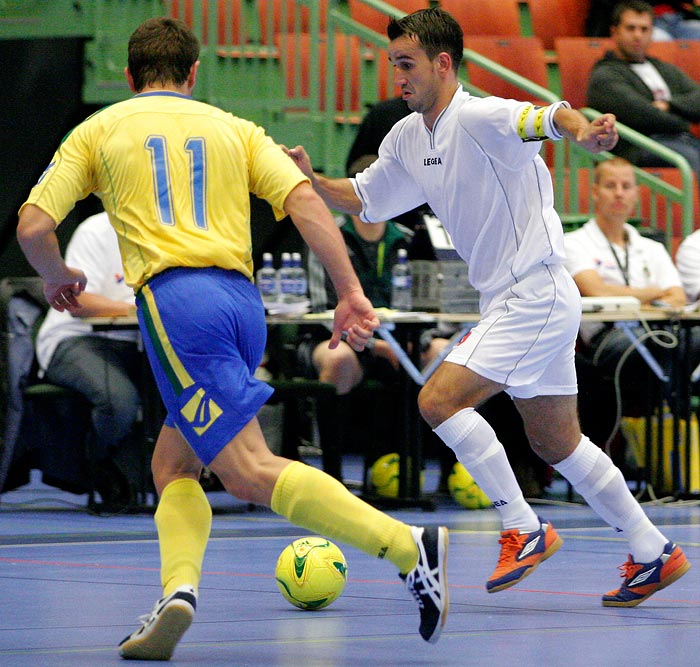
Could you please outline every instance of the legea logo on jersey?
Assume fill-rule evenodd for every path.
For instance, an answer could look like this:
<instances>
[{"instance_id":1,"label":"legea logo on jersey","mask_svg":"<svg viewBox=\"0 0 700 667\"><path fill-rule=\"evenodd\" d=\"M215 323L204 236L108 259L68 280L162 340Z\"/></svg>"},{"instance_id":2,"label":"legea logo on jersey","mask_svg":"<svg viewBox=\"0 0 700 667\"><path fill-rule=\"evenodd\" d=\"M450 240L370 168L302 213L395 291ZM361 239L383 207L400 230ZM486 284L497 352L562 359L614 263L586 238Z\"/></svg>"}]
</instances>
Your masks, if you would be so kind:
<instances>
[{"instance_id":1,"label":"legea logo on jersey","mask_svg":"<svg viewBox=\"0 0 700 667\"><path fill-rule=\"evenodd\" d=\"M199 388L192 397L181 409L181 413L192 426L197 435L202 435L224 411L216 404L214 400L207 397L204 390Z\"/></svg>"},{"instance_id":2,"label":"legea logo on jersey","mask_svg":"<svg viewBox=\"0 0 700 667\"><path fill-rule=\"evenodd\" d=\"M440 157L436 157L425 157L423 161L424 166L427 166L442 165L442 161Z\"/></svg>"}]
</instances>

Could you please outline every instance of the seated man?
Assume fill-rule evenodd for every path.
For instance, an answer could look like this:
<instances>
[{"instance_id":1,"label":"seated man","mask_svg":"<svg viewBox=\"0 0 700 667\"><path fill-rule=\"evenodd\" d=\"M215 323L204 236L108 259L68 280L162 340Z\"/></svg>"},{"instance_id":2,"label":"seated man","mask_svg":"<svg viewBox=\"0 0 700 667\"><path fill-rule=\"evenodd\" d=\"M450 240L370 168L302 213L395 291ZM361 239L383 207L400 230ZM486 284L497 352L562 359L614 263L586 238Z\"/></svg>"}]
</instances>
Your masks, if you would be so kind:
<instances>
[{"instance_id":1,"label":"seated man","mask_svg":"<svg viewBox=\"0 0 700 667\"><path fill-rule=\"evenodd\" d=\"M73 315L69 312L50 309L38 333L36 349L41 374L52 383L70 388L84 395L92 405L92 421L91 446L97 463L95 485L104 506L113 511L128 506L132 500L132 486L138 481L133 477L140 461L139 445L131 433L141 405L137 383L141 367L135 331L93 332L89 325L80 320L86 317L135 315L134 291L125 284L117 238L105 212L88 218L77 227L67 247L66 258L71 265L83 267L88 278L87 288L79 297L81 308Z\"/></svg>"},{"instance_id":2,"label":"seated man","mask_svg":"<svg viewBox=\"0 0 700 667\"><path fill-rule=\"evenodd\" d=\"M647 55L652 36L654 10L648 3L637 0L628 0L616 4L613 14L610 33L615 47L593 66L588 85L587 106L615 114L618 121L684 156L700 181L700 140L691 131L691 124L700 122L700 86L675 65ZM667 162L648 151L621 139L613 152L639 166L669 166Z\"/></svg>"},{"instance_id":3,"label":"seated man","mask_svg":"<svg viewBox=\"0 0 700 667\"><path fill-rule=\"evenodd\" d=\"M318 327L307 333L299 348L299 357L306 374L336 386L335 410L326 405L318 408L318 423L322 446L324 471L341 480L341 465L342 439L350 424L349 393L366 377L388 382L395 382L398 360L387 343L379 337L371 338L364 351L356 352L343 341L335 350L328 347L329 336L321 335ZM408 229L391 221L375 224L364 223L356 216L345 215L340 228L354 268L368 297L375 308L390 307L391 295L391 269L397 260L399 248L408 248L411 233ZM337 298L329 278L316 256L310 253L308 263L308 280L312 311L319 312L335 308ZM376 158L376 154L359 157L350 167L348 175L352 176L368 167Z\"/></svg>"},{"instance_id":4,"label":"seated man","mask_svg":"<svg viewBox=\"0 0 700 667\"><path fill-rule=\"evenodd\" d=\"M634 170L631 164L622 158L616 157L596 165L592 193L596 215L579 229L565 234L567 267L583 296L634 296L644 305L662 305L680 308L686 303L680 277L664 245L642 235L627 221L635 210L638 199L638 190ZM582 323L580 331L584 357L591 361L609 377L613 377L618 364L632 343L623 331L599 323ZM625 362L622 371L623 400L628 407L645 405L648 397L648 383L652 379L651 370L638 353L634 351ZM665 364L669 355L659 354L657 345L646 344ZM645 331L640 327L639 336Z\"/></svg>"}]
</instances>

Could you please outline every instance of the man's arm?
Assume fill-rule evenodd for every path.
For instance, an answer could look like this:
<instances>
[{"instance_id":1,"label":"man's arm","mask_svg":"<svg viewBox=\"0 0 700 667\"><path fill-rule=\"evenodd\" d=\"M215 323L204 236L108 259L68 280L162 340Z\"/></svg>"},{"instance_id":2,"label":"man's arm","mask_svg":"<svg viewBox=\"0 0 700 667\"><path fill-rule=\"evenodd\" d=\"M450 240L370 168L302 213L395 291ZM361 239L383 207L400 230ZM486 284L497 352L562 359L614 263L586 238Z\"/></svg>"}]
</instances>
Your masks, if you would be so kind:
<instances>
[{"instance_id":1,"label":"man's arm","mask_svg":"<svg viewBox=\"0 0 700 667\"><path fill-rule=\"evenodd\" d=\"M321 198L307 182L301 182L287 197L284 207L305 241L327 270L335 288L339 300L335 311L333 333L330 344L331 349L337 347L343 332L348 333L347 342L357 351L363 349L379 322L370 302L366 297L350 261L342 234L338 228L333 217Z\"/></svg>"},{"instance_id":2,"label":"man's arm","mask_svg":"<svg viewBox=\"0 0 700 667\"><path fill-rule=\"evenodd\" d=\"M576 283L582 296L630 296L638 298L642 304L648 304L656 300L663 300L666 292L659 287L654 285L641 288L637 288L624 285L606 283L595 269L589 269L581 271L573 276Z\"/></svg>"},{"instance_id":3,"label":"man's arm","mask_svg":"<svg viewBox=\"0 0 700 667\"><path fill-rule=\"evenodd\" d=\"M75 317L83 318L92 317L116 317L127 316L136 314L136 307L134 304L124 301L113 300L100 294L88 292L82 292L78 297L78 301L80 305L79 310L71 313Z\"/></svg>"},{"instance_id":4,"label":"man's arm","mask_svg":"<svg viewBox=\"0 0 700 667\"><path fill-rule=\"evenodd\" d=\"M610 150L617 144L618 134L615 125L615 116L611 114L603 114L591 122L579 111L561 106L557 109L553 118L558 131L571 141L593 153L598 153Z\"/></svg>"},{"instance_id":5,"label":"man's arm","mask_svg":"<svg viewBox=\"0 0 700 667\"><path fill-rule=\"evenodd\" d=\"M362 204L356 193L349 179L343 178L331 179L313 171L310 159L304 148L300 146L290 149L282 145L282 147L286 154L290 156L300 169L311 181L313 187L329 208L345 213L359 215L362 210Z\"/></svg>"},{"instance_id":6,"label":"man's arm","mask_svg":"<svg viewBox=\"0 0 700 667\"><path fill-rule=\"evenodd\" d=\"M55 230L56 224L50 216L37 206L30 204L22 208L17 229L17 238L20 246L30 264L44 281L44 294L51 307L59 311L67 310L71 312L80 307L78 296L85 289L87 279L83 271L67 266L61 254Z\"/></svg>"}]
</instances>

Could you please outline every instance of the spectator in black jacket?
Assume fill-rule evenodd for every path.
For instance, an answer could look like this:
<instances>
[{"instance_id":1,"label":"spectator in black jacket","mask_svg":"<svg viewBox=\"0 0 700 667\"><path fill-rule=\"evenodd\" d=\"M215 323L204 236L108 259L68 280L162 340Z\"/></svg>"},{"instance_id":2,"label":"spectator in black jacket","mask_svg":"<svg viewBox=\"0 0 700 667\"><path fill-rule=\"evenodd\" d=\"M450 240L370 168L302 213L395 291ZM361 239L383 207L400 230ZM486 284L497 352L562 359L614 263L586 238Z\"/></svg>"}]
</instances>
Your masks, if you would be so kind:
<instances>
[{"instance_id":1,"label":"spectator in black jacket","mask_svg":"<svg viewBox=\"0 0 700 667\"><path fill-rule=\"evenodd\" d=\"M590 76L587 97L587 106L615 114L618 121L651 138L684 156L696 174L700 176L700 140L691 133L691 124L700 121L700 86L674 65L646 55L652 32L653 8L647 3L636 0L618 3L613 15L611 34L616 47L596 63ZM666 162L646 151L621 140L613 152L640 166L669 166Z\"/></svg>"},{"instance_id":2,"label":"spectator in black jacket","mask_svg":"<svg viewBox=\"0 0 700 667\"><path fill-rule=\"evenodd\" d=\"M700 39L700 1L696 0L689 2L681 0L652 0L648 3L653 7L654 15L652 41L670 41L674 39ZM585 26L585 35L593 37L608 37L613 13L620 0L591 0Z\"/></svg>"}]
</instances>

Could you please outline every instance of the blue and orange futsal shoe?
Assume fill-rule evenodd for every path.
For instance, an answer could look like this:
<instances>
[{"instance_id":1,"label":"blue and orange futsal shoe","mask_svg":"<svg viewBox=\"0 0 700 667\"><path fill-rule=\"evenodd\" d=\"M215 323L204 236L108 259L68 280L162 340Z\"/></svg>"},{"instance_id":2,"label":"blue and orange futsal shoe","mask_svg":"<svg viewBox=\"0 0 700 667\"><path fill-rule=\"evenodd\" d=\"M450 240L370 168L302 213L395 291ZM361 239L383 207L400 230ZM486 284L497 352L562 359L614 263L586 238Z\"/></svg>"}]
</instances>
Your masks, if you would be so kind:
<instances>
[{"instance_id":1,"label":"blue and orange futsal shoe","mask_svg":"<svg viewBox=\"0 0 700 667\"><path fill-rule=\"evenodd\" d=\"M618 590L607 592L602 598L602 606L627 607L636 606L658 591L670 585L686 573L690 568L690 564L680 547L669 541L666 545L660 557L649 563L636 563L630 554L627 562L619 566L624 582Z\"/></svg>"},{"instance_id":2,"label":"blue and orange futsal shoe","mask_svg":"<svg viewBox=\"0 0 700 667\"><path fill-rule=\"evenodd\" d=\"M507 530L502 532L499 542L502 546L500 556L496 567L486 584L487 592L492 593L506 589L516 584L535 570L541 562L547 559L559 549L563 542L550 523L544 522L540 518L540 529L525 534L517 530Z\"/></svg>"}]
</instances>

